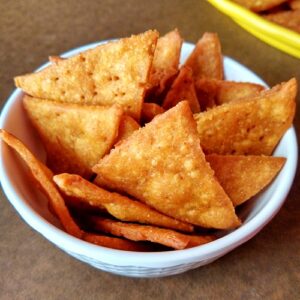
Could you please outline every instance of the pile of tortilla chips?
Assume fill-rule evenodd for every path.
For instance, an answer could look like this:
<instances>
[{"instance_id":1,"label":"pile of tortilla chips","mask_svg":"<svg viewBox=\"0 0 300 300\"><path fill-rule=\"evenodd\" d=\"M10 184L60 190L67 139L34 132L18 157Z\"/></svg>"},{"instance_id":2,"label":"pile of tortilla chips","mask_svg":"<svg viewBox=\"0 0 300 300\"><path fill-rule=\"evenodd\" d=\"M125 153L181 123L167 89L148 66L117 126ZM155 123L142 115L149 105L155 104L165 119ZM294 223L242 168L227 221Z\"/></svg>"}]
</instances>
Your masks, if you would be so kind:
<instances>
[{"instance_id":1,"label":"pile of tortilla chips","mask_svg":"<svg viewBox=\"0 0 300 300\"><path fill-rule=\"evenodd\" d=\"M23 104L26 113L39 135L47 153L46 166L34 156L20 140L4 130L0 130L0 137L21 156L27 165L36 185L49 198L49 208L59 219L66 232L85 241L110 248L133 251L151 251L189 248L216 240L215 230L230 230L239 227L241 222L234 209L256 195L273 180L285 163L285 158L271 156L280 139L291 125L295 114L296 80L292 79L269 89L257 84L225 81L221 48L217 34L205 33L183 65L178 65L183 40L177 29L160 37L157 31L150 30L144 33L104 44L69 58L50 57L51 65L38 72L16 77L15 84L24 91Z\"/></svg>"}]
</instances>

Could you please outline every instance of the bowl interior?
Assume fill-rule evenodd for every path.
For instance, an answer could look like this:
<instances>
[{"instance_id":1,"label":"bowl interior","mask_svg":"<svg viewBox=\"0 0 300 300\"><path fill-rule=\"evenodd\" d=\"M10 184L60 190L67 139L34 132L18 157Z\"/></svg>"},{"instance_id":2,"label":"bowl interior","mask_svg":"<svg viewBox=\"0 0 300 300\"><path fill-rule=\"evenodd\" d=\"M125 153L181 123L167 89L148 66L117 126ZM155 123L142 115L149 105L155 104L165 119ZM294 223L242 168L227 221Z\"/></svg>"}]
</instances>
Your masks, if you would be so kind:
<instances>
[{"instance_id":1,"label":"bowl interior","mask_svg":"<svg viewBox=\"0 0 300 300\"><path fill-rule=\"evenodd\" d=\"M124 264L124 255L126 255L126 264L139 262L145 266L167 260L181 262L187 257L191 258L212 253L227 252L250 238L262 228L276 213L283 203L292 183L295 174L297 162L297 142L294 128L290 128L286 133L277 147L274 155L286 157L287 161L283 169L274 181L263 191L251 200L247 202L238 209L238 214L243 221L242 227L230 232L220 232L221 238L206 245L184 250L159 253L137 253L110 249L89 244L70 236L63 231L59 221L49 212L46 199L40 192L32 188L32 183L23 164L16 154L2 143L0 150L0 178L3 189L12 204L27 223L57 245L64 243L66 249L71 248L84 255L111 260L111 254L120 265ZM25 143L28 147L41 161L45 161L45 151L35 131L28 120L22 106L23 94L18 88L9 98L1 113L0 122L0 128L4 128L15 135ZM225 76L227 80L248 81L266 85L257 75L231 58L224 57ZM183 62L195 46L185 42L182 49L181 62ZM92 44L72 50L63 55L67 57L96 45ZM151 258L147 263L146 257Z\"/></svg>"}]
</instances>

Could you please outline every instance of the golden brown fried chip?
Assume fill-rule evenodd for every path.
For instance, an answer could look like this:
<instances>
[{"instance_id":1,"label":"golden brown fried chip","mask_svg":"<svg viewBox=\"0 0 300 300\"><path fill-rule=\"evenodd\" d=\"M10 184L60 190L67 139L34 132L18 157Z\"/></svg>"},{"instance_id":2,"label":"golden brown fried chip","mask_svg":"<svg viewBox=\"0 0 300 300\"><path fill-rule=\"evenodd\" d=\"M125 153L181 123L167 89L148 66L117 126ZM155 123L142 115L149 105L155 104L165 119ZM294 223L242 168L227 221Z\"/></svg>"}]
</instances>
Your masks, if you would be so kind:
<instances>
[{"instance_id":1,"label":"golden brown fried chip","mask_svg":"<svg viewBox=\"0 0 300 300\"><path fill-rule=\"evenodd\" d=\"M287 129L291 126L294 117L296 104L295 99L297 91L297 83L294 78L289 81L278 85L274 87L270 90L262 91L260 95L256 97L223 104L203 113L195 114L194 117L197 123L197 128L203 150L207 154L219 154L270 155Z\"/></svg>"},{"instance_id":2,"label":"golden brown fried chip","mask_svg":"<svg viewBox=\"0 0 300 300\"><path fill-rule=\"evenodd\" d=\"M177 73L182 43L183 41L177 29L176 29L163 36L158 39L157 46L154 55L153 63L150 74L149 83L149 93L156 96L162 93L166 87L167 81Z\"/></svg>"},{"instance_id":3,"label":"golden brown fried chip","mask_svg":"<svg viewBox=\"0 0 300 300\"><path fill-rule=\"evenodd\" d=\"M65 103L60 103L48 100L43 100L24 95L23 101L24 107L30 119L40 135L47 152L47 163L51 170L55 173L69 172L79 174L87 178L92 175L91 167L97 163L111 148L117 138L120 121L123 113L121 108L114 106L110 107Z\"/></svg>"},{"instance_id":4,"label":"golden brown fried chip","mask_svg":"<svg viewBox=\"0 0 300 300\"><path fill-rule=\"evenodd\" d=\"M230 200L213 175L213 171L209 166L199 145L200 141L197 134L196 127L188 102L182 101L177 106L158 116L144 127L132 134L129 138L114 149L97 164L93 169L98 175L96 179L98 185L104 184L108 187L123 191L146 203L161 212L180 220L204 227L225 228L233 228L240 224Z\"/></svg>"},{"instance_id":5,"label":"golden brown fried chip","mask_svg":"<svg viewBox=\"0 0 300 300\"><path fill-rule=\"evenodd\" d=\"M205 33L202 37L197 43L195 48L184 64L189 67L193 70L193 75L196 81L197 79L204 78L218 79L222 80L224 76L223 73L223 59L221 49L221 45L217 33Z\"/></svg>"},{"instance_id":6,"label":"golden brown fried chip","mask_svg":"<svg viewBox=\"0 0 300 300\"><path fill-rule=\"evenodd\" d=\"M268 20L274 22L289 29L293 30L300 33L300 10L296 10L292 11L283 11L265 15L263 16Z\"/></svg>"},{"instance_id":7,"label":"golden brown fried chip","mask_svg":"<svg viewBox=\"0 0 300 300\"><path fill-rule=\"evenodd\" d=\"M124 237L130 240L137 241L148 241L161 244L175 249L184 249L188 244L190 240L188 236L169 229L158 228L158 227L142 225L129 223L125 223L103 218L97 217L89 217L89 224L93 230L97 230L117 236Z\"/></svg>"},{"instance_id":8,"label":"golden brown fried chip","mask_svg":"<svg viewBox=\"0 0 300 300\"><path fill-rule=\"evenodd\" d=\"M181 100L187 100L193 113L197 113L200 112L200 106L197 97L193 77L193 73L190 67L183 66L180 71L177 77L174 81L163 102L163 108L167 110L168 109L177 105Z\"/></svg>"},{"instance_id":9,"label":"golden brown fried chip","mask_svg":"<svg viewBox=\"0 0 300 300\"><path fill-rule=\"evenodd\" d=\"M289 0L288 3L292 10L299 10L300 8L300 0Z\"/></svg>"},{"instance_id":10,"label":"golden brown fried chip","mask_svg":"<svg viewBox=\"0 0 300 300\"><path fill-rule=\"evenodd\" d=\"M139 120L146 87L148 82L151 65L158 35L157 31L147 31L145 33L105 44L81 53L70 58L61 60L41 71L36 73L15 77L15 84L31 96L48 99L56 101L89 104L107 105L118 104L130 115Z\"/></svg>"},{"instance_id":11,"label":"golden brown fried chip","mask_svg":"<svg viewBox=\"0 0 300 300\"><path fill-rule=\"evenodd\" d=\"M259 12L271 9L287 1L288 0L232 0L235 2L255 12Z\"/></svg>"},{"instance_id":12,"label":"golden brown fried chip","mask_svg":"<svg viewBox=\"0 0 300 300\"><path fill-rule=\"evenodd\" d=\"M156 116L160 114L164 113L165 110L159 105L155 103L143 103L142 112L142 120L144 123L148 123L149 122Z\"/></svg>"},{"instance_id":13,"label":"golden brown fried chip","mask_svg":"<svg viewBox=\"0 0 300 300\"><path fill-rule=\"evenodd\" d=\"M213 154L206 156L206 160L210 163L210 165L215 172L215 175L222 186L232 201L234 206L240 205L250 198L255 195L271 182L283 166L286 160L284 157L260 156L256 156L248 155L250 156L230 155L219 155Z\"/></svg>"},{"instance_id":14,"label":"golden brown fried chip","mask_svg":"<svg viewBox=\"0 0 300 300\"><path fill-rule=\"evenodd\" d=\"M123 114L119 127L118 135L115 143L117 143L125 139L131 135L134 131L139 129L140 127L139 123L138 123L131 117Z\"/></svg>"},{"instance_id":15,"label":"golden brown fried chip","mask_svg":"<svg viewBox=\"0 0 300 300\"><path fill-rule=\"evenodd\" d=\"M156 211L142 203L116 193L109 192L85 180L81 177L77 175L67 174L61 174L53 177L53 179L63 193L68 196L74 198L74 197L92 206L95 206L101 208L105 208L111 215L120 220L148 224L190 232L193 232L193 226L189 224L179 221L164 215Z\"/></svg>"},{"instance_id":16,"label":"golden brown fried chip","mask_svg":"<svg viewBox=\"0 0 300 300\"><path fill-rule=\"evenodd\" d=\"M131 251L145 252L153 250L150 248L152 247L147 247L147 246L140 243L135 242L119 238L106 236L93 233L84 233L83 236L83 240L101 246L120 250Z\"/></svg>"},{"instance_id":17,"label":"golden brown fried chip","mask_svg":"<svg viewBox=\"0 0 300 300\"><path fill-rule=\"evenodd\" d=\"M37 159L23 143L11 134L0 128L0 136L3 141L11 147L18 153L30 170L30 171L51 204L51 206L67 232L72 235L79 238L82 236L82 232L72 218L65 204L64 200L56 188L55 185L49 177L51 175L51 171Z\"/></svg>"},{"instance_id":18,"label":"golden brown fried chip","mask_svg":"<svg viewBox=\"0 0 300 300\"><path fill-rule=\"evenodd\" d=\"M215 107L213 106L219 105L241 99L245 99L259 95L260 92L266 88L262 85L251 83L245 82L223 81L224 80L206 79L204 78L199 80L195 84L196 90L198 98L201 108L205 109Z\"/></svg>"}]
</instances>

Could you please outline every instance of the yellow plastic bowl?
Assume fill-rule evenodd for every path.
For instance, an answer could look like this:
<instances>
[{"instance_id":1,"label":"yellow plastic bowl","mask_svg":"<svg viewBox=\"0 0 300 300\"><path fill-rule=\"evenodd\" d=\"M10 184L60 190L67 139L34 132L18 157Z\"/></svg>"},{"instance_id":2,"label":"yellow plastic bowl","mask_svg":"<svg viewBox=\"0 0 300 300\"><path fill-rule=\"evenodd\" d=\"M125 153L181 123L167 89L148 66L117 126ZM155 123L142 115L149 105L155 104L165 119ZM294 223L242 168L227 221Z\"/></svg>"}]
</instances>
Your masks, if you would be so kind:
<instances>
[{"instance_id":1,"label":"yellow plastic bowl","mask_svg":"<svg viewBox=\"0 0 300 300\"><path fill-rule=\"evenodd\" d=\"M246 30L258 38L270 45L297 58L300 58L300 34L269 21L241 6L228 0L207 0L214 6L219 10L230 17L238 24Z\"/></svg>"}]
</instances>

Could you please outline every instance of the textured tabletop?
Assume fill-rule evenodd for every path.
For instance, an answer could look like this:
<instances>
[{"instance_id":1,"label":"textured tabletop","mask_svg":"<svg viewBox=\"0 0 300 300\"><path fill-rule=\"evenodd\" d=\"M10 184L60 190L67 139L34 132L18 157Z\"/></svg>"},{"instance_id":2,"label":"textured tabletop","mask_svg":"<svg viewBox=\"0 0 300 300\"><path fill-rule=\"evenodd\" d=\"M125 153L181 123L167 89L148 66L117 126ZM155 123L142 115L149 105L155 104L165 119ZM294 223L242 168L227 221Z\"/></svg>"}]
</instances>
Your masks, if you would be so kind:
<instances>
[{"instance_id":1,"label":"textured tabletop","mask_svg":"<svg viewBox=\"0 0 300 300\"><path fill-rule=\"evenodd\" d=\"M24 223L1 192L0 197L0 299L246 299L299 299L300 291L300 202L299 197L300 179L297 173L294 184L283 207L273 220L256 236L245 244L211 264L177 276L157 279L137 279L121 277L97 270L72 258L54 246ZM104 39L122 37L154 28L164 33L177 27L187 41L195 42L206 31L217 32L221 40L224 54L234 58L254 71L271 86L294 76L300 81L300 61L265 44L246 32L227 17L221 14L204 0L166 1L126 0L128 1L106 0L75 1L70 0L58 1L19 0L9 1L0 0L0 100L2 105L14 88L12 78L16 75L30 72L46 61L49 55L58 54L75 47ZM299 132L299 109L294 123Z\"/></svg>"}]
</instances>

